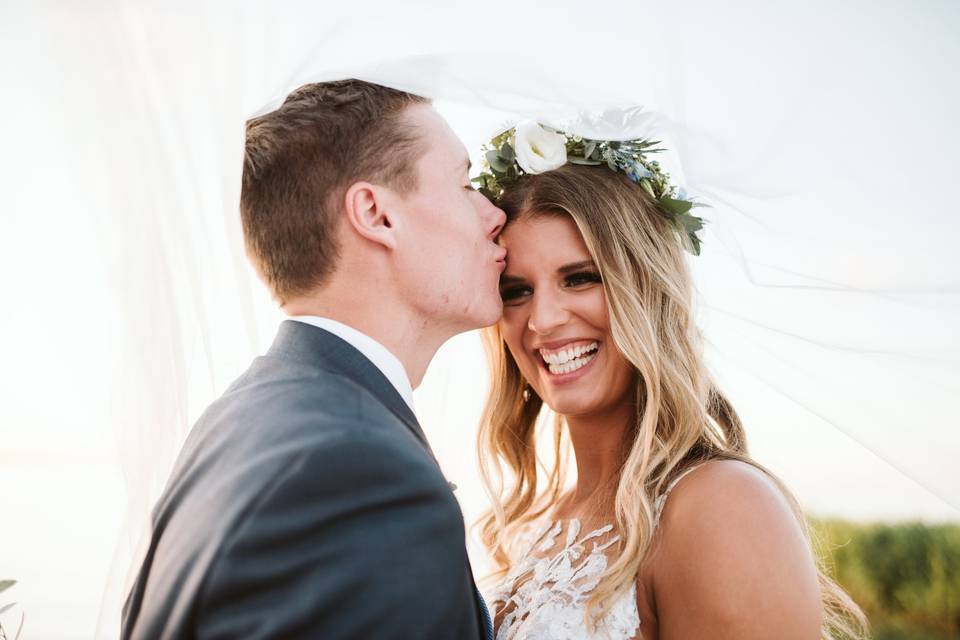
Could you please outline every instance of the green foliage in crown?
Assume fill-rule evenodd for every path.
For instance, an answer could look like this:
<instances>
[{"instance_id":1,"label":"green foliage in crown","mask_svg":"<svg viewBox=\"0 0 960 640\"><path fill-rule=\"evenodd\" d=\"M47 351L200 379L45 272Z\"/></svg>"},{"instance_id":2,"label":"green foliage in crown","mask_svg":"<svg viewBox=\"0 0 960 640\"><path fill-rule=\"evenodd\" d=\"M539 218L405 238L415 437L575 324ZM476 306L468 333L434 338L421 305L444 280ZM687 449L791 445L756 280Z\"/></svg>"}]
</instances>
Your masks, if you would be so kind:
<instances>
[{"instance_id":1,"label":"green foliage in crown","mask_svg":"<svg viewBox=\"0 0 960 640\"><path fill-rule=\"evenodd\" d=\"M679 235L685 248L694 255L700 254L701 241L697 234L703 228L704 220L689 213L694 207L705 206L687 198L683 191L670 184L668 175L656 160L649 159L647 155L662 152L659 141L640 139L625 141L596 140L570 135L532 121L526 121L494 137L484 148L483 171L473 181L481 193L496 204L506 187L525 175L534 175L558 168L568 163L584 165L606 165L610 170L623 173L651 197Z\"/></svg>"}]
</instances>

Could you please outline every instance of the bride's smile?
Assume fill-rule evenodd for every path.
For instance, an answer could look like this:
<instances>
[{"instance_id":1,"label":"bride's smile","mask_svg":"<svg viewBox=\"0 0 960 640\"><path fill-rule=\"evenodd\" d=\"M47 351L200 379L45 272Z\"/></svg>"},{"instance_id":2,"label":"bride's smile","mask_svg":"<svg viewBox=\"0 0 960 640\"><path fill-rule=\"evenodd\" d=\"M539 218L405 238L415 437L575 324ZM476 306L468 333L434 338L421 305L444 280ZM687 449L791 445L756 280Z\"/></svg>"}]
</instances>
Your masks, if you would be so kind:
<instances>
[{"instance_id":1,"label":"bride's smile","mask_svg":"<svg viewBox=\"0 0 960 640\"><path fill-rule=\"evenodd\" d=\"M504 338L524 377L538 396L559 414L582 416L610 409L614 405L621 405L630 395L633 369L614 346L601 276L575 224L569 217L546 214L522 218L507 226L499 240L507 250L507 265L499 285L504 304L504 315L501 324Z\"/></svg>"},{"instance_id":2,"label":"bride's smile","mask_svg":"<svg viewBox=\"0 0 960 640\"><path fill-rule=\"evenodd\" d=\"M549 372L555 383L564 383L583 374L588 366L596 359L600 346L600 342L595 340L576 340L570 341L562 340L542 345L537 350L541 358L543 368Z\"/></svg>"}]
</instances>

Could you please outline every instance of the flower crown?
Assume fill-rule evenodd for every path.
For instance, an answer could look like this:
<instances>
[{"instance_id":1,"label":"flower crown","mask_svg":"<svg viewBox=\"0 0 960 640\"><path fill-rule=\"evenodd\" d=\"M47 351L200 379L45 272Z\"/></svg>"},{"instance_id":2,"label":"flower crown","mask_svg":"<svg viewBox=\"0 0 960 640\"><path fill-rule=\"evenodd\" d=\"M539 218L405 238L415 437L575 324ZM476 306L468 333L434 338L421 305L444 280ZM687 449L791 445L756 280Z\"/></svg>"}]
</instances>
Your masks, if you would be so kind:
<instances>
[{"instance_id":1,"label":"flower crown","mask_svg":"<svg viewBox=\"0 0 960 640\"><path fill-rule=\"evenodd\" d=\"M701 241L697 234L703 227L704 220L689 213L692 208L703 205L687 198L684 192L669 183L669 175L663 171L657 161L647 159L646 154L660 153L659 142L646 139L623 141L594 140L564 133L534 121L526 121L499 134L483 147L484 154L483 171L473 180L478 186L478 191L495 203L501 196L505 187L525 175L533 175L556 169L568 163L587 165L606 165L613 171L620 171L649 194L680 236L686 251L699 256Z\"/></svg>"}]
</instances>

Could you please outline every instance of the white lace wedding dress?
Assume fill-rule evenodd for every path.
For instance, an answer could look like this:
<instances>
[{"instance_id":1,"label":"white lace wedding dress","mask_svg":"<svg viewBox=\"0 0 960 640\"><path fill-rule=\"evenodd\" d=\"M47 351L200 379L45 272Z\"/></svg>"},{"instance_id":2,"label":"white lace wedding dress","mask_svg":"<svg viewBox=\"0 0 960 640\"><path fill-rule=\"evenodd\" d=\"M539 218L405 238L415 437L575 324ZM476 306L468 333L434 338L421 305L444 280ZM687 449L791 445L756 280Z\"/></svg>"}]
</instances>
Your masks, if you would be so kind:
<instances>
[{"instance_id":1,"label":"white lace wedding dress","mask_svg":"<svg viewBox=\"0 0 960 640\"><path fill-rule=\"evenodd\" d=\"M629 640L637 636L641 622L638 614L636 583L616 601L593 631L585 623L585 606L609 560L608 553L620 539L611 524L583 533L580 520L570 519L533 523L520 533L516 547L522 552L506 576L490 594L491 611L495 617L495 640ZM673 480L655 504L655 522L658 522L668 494L684 476L698 467L692 467Z\"/></svg>"}]
</instances>

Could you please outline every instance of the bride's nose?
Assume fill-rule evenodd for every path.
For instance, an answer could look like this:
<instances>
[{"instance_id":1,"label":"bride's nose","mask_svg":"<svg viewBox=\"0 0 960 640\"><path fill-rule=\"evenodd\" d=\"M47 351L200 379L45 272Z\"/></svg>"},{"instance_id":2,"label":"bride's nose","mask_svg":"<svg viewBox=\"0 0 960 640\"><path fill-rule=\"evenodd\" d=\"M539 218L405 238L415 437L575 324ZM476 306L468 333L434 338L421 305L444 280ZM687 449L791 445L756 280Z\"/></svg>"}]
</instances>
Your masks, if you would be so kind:
<instances>
[{"instance_id":1,"label":"bride's nose","mask_svg":"<svg viewBox=\"0 0 960 640\"><path fill-rule=\"evenodd\" d=\"M568 322L570 317L569 312L556 295L538 292L533 295L528 320L528 329L540 335L548 335Z\"/></svg>"}]
</instances>

